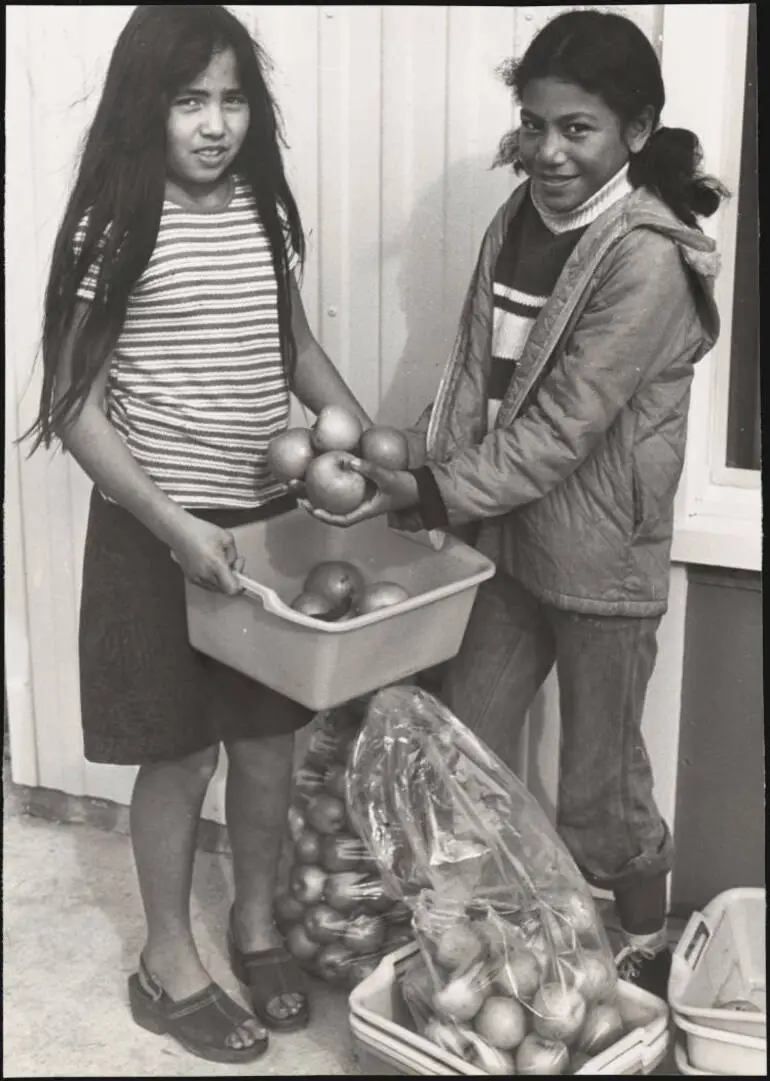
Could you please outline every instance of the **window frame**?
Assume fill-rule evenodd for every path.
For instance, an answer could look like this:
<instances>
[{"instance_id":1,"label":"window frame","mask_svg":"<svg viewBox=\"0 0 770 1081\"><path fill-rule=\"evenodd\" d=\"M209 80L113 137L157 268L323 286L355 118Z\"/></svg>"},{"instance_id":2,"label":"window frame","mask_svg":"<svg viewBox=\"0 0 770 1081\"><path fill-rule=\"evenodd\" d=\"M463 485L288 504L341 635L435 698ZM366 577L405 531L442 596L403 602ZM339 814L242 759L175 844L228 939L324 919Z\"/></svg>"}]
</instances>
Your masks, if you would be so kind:
<instances>
[{"instance_id":1,"label":"window frame","mask_svg":"<svg viewBox=\"0 0 770 1081\"><path fill-rule=\"evenodd\" d=\"M759 571L761 567L761 471L734 468L726 465L737 222L737 198L740 175L742 124L734 121L743 114L750 4L664 4L662 64L667 100L662 119L666 125L688 127L698 135L704 148L704 169L718 176L734 194L703 227L717 242L723 264L714 289L721 320L721 334L713 350L696 365L692 391L686 459L676 503L672 561L714 565ZM693 59L697 56L698 71L711 73L709 78L693 78Z\"/></svg>"}]
</instances>

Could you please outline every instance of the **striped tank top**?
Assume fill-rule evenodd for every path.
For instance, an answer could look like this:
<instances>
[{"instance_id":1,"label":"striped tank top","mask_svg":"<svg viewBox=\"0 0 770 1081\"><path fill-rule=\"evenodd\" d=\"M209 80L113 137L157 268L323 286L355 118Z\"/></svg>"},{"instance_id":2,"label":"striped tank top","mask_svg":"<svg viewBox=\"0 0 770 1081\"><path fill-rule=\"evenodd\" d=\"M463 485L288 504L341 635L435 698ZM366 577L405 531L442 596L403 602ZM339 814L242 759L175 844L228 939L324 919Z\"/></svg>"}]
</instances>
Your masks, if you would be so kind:
<instances>
[{"instance_id":1,"label":"striped tank top","mask_svg":"<svg viewBox=\"0 0 770 1081\"><path fill-rule=\"evenodd\" d=\"M165 199L155 249L129 300L124 323L110 366L107 385L108 416L134 458L161 490L182 506L193 508L253 508L285 493L286 488L269 474L266 456L268 442L288 425L290 394L280 346L276 282L268 240L249 187L237 177L229 204L215 211L193 211ZM78 297L89 302L94 299L98 268L91 266L78 288ZM75 250L80 250L85 234L85 218L75 237ZM288 262L293 271L298 259L292 251Z\"/></svg>"}]
</instances>

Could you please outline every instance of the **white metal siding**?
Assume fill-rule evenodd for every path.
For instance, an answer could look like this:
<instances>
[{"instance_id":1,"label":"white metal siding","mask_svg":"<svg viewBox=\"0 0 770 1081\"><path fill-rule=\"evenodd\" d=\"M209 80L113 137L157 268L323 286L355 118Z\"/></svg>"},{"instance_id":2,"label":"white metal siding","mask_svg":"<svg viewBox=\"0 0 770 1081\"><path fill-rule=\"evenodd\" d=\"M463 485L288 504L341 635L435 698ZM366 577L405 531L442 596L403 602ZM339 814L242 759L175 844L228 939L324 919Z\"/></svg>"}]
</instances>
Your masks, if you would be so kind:
<instances>
[{"instance_id":1,"label":"white metal siding","mask_svg":"<svg viewBox=\"0 0 770 1081\"><path fill-rule=\"evenodd\" d=\"M273 83L285 120L289 147L285 157L308 237L309 256L302 290L312 327L365 406L383 421L410 423L430 399L454 335L462 298L485 226L512 186L510 172L489 169L499 138L513 122L513 103L494 71L501 60L523 50L534 32L559 7L240 5L237 13L258 33L275 63ZM7 63L6 492L6 667L14 776L17 781L128 802L134 770L92 765L82 758L77 671L77 613L89 483L77 467L61 455L39 453L27 461L9 442L34 419L40 380L32 362L39 339L43 292L51 248L73 175L76 150L96 105L111 50L132 6L10 6L7 13ZM547 800L555 789L558 725L551 724L533 756L533 785ZM659 45L662 5L620 7ZM221 785L213 786L207 813L222 818ZM555 714L553 687L549 684L541 701L548 715Z\"/></svg>"}]
</instances>

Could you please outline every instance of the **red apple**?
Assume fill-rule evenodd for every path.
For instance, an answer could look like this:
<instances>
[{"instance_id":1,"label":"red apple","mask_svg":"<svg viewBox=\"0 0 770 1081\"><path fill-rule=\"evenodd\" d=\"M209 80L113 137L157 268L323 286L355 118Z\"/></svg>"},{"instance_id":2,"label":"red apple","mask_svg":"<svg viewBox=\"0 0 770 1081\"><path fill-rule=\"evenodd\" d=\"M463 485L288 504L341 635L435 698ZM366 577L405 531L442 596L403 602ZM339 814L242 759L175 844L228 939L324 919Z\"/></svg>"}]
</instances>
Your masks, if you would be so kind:
<instances>
[{"instance_id":1,"label":"red apple","mask_svg":"<svg viewBox=\"0 0 770 1081\"><path fill-rule=\"evenodd\" d=\"M321 594L304 590L293 599L289 607L303 615L326 622L335 622L347 613L350 607L350 602L348 601L337 604Z\"/></svg>"},{"instance_id":2,"label":"red apple","mask_svg":"<svg viewBox=\"0 0 770 1081\"><path fill-rule=\"evenodd\" d=\"M358 508L364 500L366 493L366 479L361 475L348 467L353 456L340 451L331 451L321 455L313 460L308 467L305 478L306 492L309 502L315 507L333 514L344 515Z\"/></svg>"},{"instance_id":3,"label":"red apple","mask_svg":"<svg viewBox=\"0 0 770 1081\"><path fill-rule=\"evenodd\" d=\"M322 978L333 984L341 984L348 981L348 969L353 960L354 954L342 944L335 942L322 947L315 959L315 966Z\"/></svg>"},{"instance_id":4,"label":"red apple","mask_svg":"<svg viewBox=\"0 0 770 1081\"><path fill-rule=\"evenodd\" d=\"M368 614L401 603L411 596L402 585L392 582L383 581L366 586L359 597L357 609L360 614Z\"/></svg>"},{"instance_id":5,"label":"red apple","mask_svg":"<svg viewBox=\"0 0 770 1081\"><path fill-rule=\"evenodd\" d=\"M278 479L283 481L300 480L304 477L307 468L314 456L309 429L302 428L290 428L276 436L270 441L267 451L267 462L271 472Z\"/></svg>"},{"instance_id":6,"label":"red apple","mask_svg":"<svg viewBox=\"0 0 770 1081\"><path fill-rule=\"evenodd\" d=\"M312 567L304 582L303 590L320 595L337 605L349 602L364 589L364 581L362 573L353 563L343 560L327 560L319 563Z\"/></svg>"},{"instance_id":7,"label":"red apple","mask_svg":"<svg viewBox=\"0 0 770 1081\"><path fill-rule=\"evenodd\" d=\"M544 1037L534 1031L526 1035L517 1050L515 1058L515 1067L518 1074L535 1076L558 1075L566 1073L569 1062L569 1052L567 1046L561 1041Z\"/></svg>"},{"instance_id":8,"label":"red apple","mask_svg":"<svg viewBox=\"0 0 770 1081\"><path fill-rule=\"evenodd\" d=\"M326 872L318 866L301 864L293 867L290 877L290 889L294 896L304 904L309 905L319 903L323 897L327 876Z\"/></svg>"},{"instance_id":9,"label":"red apple","mask_svg":"<svg viewBox=\"0 0 770 1081\"><path fill-rule=\"evenodd\" d=\"M318 832L324 835L329 835L341 832L345 824L345 805L341 800L322 791L309 802L307 809L306 818L309 825Z\"/></svg>"},{"instance_id":10,"label":"red apple","mask_svg":"<svg viewBox=\"0 0 770 1081\"><path fill-rule=\"evenodd\" d=\"M352 451L358 446L363 430L361 421L342 407L334 405L327 405L322 408L310 433L310 439L313 449L319 454L332 451Z\"/></svg>"},{"instance_id":11,"label":"red apple","mask_svg":"<svg viewBox=\"0 0 770 1081\"><path fill-rule=\"evenodd\" d=\"M303 923L297 923L288 929L286 936L286 944L292 955L300 961L309 962L318 954L320 947L318 943L309 938Z\"/></svg>"},{"instance_id":12,"label":"red apple","mask_svg":"<svg viewBox=\"0 0 770 1081\"><path fill-rule=\"evenodd\" d=\"M304 913L303 922L308 935L312 940L320 944L326 944L337 941L341 941L348 927L348 920L340 913L323 903L319 903L308 908Z\"/></svg>"},{"instance_id":13,"label":"red apple","mask_svg":"<svg viewBox=\"0 0 770 1081\"><path fill-rule=\"evenodd\" d=\"M294 844L296 857L299 862L305 864L314 864L318 865L321 859L321 839L318 833L310 829L306 829L296 838Z\"/></svg>"},{"instance_id":14,"label":"red apple","mask_svg":"<svg viewBox=\"0 0 770 1081\"><path fill-rule=\"evenodd\" d=\"M384 425L377 425L362 434L360 450L361 457L375 465L392 470L406 470L409 460L409 448L407 439L404 433L396 428Z\"/></svg>"}]
</instances>

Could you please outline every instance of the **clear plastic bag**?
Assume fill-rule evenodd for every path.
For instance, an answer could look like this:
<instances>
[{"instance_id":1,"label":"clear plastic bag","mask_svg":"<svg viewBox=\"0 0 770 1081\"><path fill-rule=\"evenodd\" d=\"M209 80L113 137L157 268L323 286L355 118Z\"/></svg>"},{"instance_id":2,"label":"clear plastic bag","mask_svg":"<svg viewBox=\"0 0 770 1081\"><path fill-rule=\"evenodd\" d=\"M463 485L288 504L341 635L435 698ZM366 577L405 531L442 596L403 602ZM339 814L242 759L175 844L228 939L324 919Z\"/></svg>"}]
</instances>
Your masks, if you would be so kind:
<instances>
[{"instance_id":1,"label":"clear plastic bag","mask_svg":"<svg viewBox=\"0 0 770 1081\"><path fill-rule=\"evenodd\" d=\"M381 690L370 702L367 719L354 743L347 773L347 803L350 820L376 862L387 891L409 907L420 954L407 968L400 986L417 1031L490 1073L568 1073L624 1035L616 997L617 974L606 934L583 876L535 799L513 773L436 699L416 686L401 686Z\"/></svg>"},{"instance_id":2,"label":"clear plastic bag","mask_svg":"<svg viewBox=\"0 0 770 1081\"><path fill-rule=\"evenodd\" d=\"M376 863L358 836L347 815L345 800L346 764L365 711L367 699L362 698L318 716L301 767L295 772L292 804L289 813L290 852L285 887L275 900L275 918L290 951L310 972L335 985L351 988L371 972L386 954L413 939L409 909L386 894Z\"/></svg>"}]
</instances>

